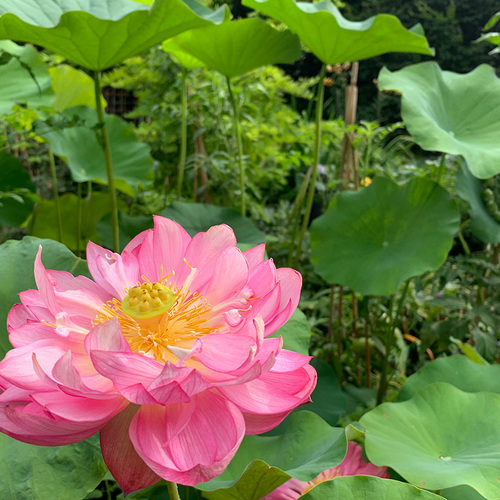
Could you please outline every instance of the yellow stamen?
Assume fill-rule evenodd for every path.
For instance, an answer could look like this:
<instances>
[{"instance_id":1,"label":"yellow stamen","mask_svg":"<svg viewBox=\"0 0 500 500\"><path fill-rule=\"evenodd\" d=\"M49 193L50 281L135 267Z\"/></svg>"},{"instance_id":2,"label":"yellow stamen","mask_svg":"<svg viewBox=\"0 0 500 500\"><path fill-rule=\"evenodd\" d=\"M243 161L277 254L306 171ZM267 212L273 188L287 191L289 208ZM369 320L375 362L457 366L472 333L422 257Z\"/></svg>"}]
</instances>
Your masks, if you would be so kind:
<instances>
[{"instance_id":1,"label":"yellow stamen","mask_svg":"<svg viewBox=\"0 0 500 500\"><path fill-rule=\"evenodd\" d=\"M93 323L96 325L107 321L114 317L118 318L124 336L134 352L139 352L162 362L168 361L178 361L167 346L174 346L190 349L197 338L218 331L221 325L216 323L211 307L201 295L173 287L171 283L167 283L166 278L161 278L159 282L153 283L145 281L127 290L127 296L121 302L116 298L103 305Z\"/></svg>"}]
</instances>

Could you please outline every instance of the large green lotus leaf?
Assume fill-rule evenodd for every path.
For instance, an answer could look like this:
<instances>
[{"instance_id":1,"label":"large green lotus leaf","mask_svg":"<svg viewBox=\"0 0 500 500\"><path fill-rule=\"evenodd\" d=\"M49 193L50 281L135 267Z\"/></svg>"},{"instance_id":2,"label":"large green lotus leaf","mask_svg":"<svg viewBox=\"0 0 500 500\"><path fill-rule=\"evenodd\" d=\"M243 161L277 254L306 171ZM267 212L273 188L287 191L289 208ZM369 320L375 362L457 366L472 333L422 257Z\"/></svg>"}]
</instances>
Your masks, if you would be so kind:
<instances>
[{"instance_id":1,"label":"large green lotus leaf","mask_svg":"<svg viewBox=\"0 0 500 500\"><path fill-rule=\"evenodd\" d=\"M85 121L84 125L46 132L43 136L49 141L54 153L64 159L67 163L75 182L82 182L91 181L107 185L107 177L104 154L103 150L92 127L96 127L97 117L94 109L83 106L66 110L66 114L76 116ZM139 184L147 183L153 179L153 160L150 155L149 147L138 140L132 127L119 117L115 115L106 115L105 119L109 135L115 181L116 188L132 197Z\"/></svg>"},{"instance_id":2,"label":"large green lotus leaf","mask_svg":"<svg viewBox=\"0 0 500 500\"><path fill-rule=\"evenodd\" d=\"M40 244L43 248L42 261L46 268L68 271L75 275L88 275L88 269L85 261L77 257L62 244L52 240L44 240L29 236L20 241L10 240L0 245L0 281L3 285L0 289L0 360L12 347L8 339L6 324L7 314L13 305L19 301L18 293L28 289L35 289L36 285L34 277L34 260Z\"/></svg>"},{"instance_id":3,"label":"large green lotus leaf","mask_svg":"<svg viewBox=\"0 0 500 500\"><path fill-rule=\"evenodd\" d=\"M61 111L78 106L88 106L94 108L96 107L94 86L94 80L87 74L68 65L63 64L49 69L52 86L56 95L56 98L52 105L56 110ZM102 103L104 109L107 105L106 101L102 97Z\"/></svg>"},{"instance_id":4,"label":"large green lotus leaf","mask_svg":"<svg viewBox=\"0 0 500 500\"><path fill-rule=\"evenodd\" d=\"M337 465L343 460L346 452L346 441L344 429L331 427L315 414L307 411L294 413L289 427L285 433L279 436L246 436L232 461L222 474L209 482L198 484L197 488L203 490L205 496L211 499L258 500L287 480L292 477L305 481L311 480L321 472Z\"/></svg>"},{"instance_id":5,"label":"large green lotus leaf","mask_svg":"<svg viewBox=\"0 0 500 500\"><path fill-rule=\"evenodd\" d=\"M141 216L129 215L120 211L118 214L119 226L120 250L121 252L125 247L136 235L145 230L153 228L153 216ZM102 246L109 248L113 248L113 240L111 216L107 215L101 219L97 225L97 232Z\"/></svg>"},{"instance_id":6,"label":"large green lotus leaf","mask_svg":"<svg viewBox=\"0 0 500 500\"><path fill-rule=\"evenodd\" d=\"M500 143L498 139L500 132L500 120L495 111L500 105L500 80L496 77L494 68L484 64L464 75L442 70L436 62L427 62L407 67L393 73L384 67L378 76L379 89L384 90L395 90L402 93L402 116L409 131L419 146L428 151L436 151L463 156L471 173L481 179L488 178L500 172Z\"/></svg>"},{"instance_id":7,"label":"large green lotus leaf","mask_svg":"<svg viewBox=\"0 0 500 500\"><path fill-rule=\"evenodd\" d=\"M0 226L5 225L21 225L29 216L32 212L34 207L34 202L30 193L35 192L35 186L29 175L16 157L8 153L4 150L0 150ZM16 197L10 197L3 193L14 193Z\"/></svg>"},{"instance_id":8,"label":"large green lotus leaf","mask_svg":"<svg viewBox=\"0 0 500 500\"><path fill-rule=\"evenodd\" d=\"M384 499L391 500L438 500L443 498L433 493L418 488L412 485L393 480L370 476L340 476L331 481L324 482L313 488L308 493L301 497L304 500L380 500Z\"/></svg>"},{"instance_id":9,"label":"large green lotus leaf","mask_svg":"<svg viewBox=\"0 0 500 500\"><path fill-rule=\"evenodd\" d=\"M466 393L447 383L435 383L422 388L411 400L399 403L385 403L365 414L359 421L365 428L365 451L370 461L377 465L385 465L391 467L407 481L417 486L432 490L439 490L460 485L468 485L490 500L498 499L500 495L500 423L500 395L488 392Z\"/></svg>"},{"instance_id":10,"label":"large green lotus leaf","mask_svg":"<svg viewBox=\"0 0 500 500\"><path fill-rule=\"evenodd\" d=\"M244 217L236 210L226 207L218 207L211 205L181 202L173 202L171 206L164 209L160 215L176 221L192 236L200 232L206 231L212 226L220 224L228 224L233 230L238 242L238 247L253 246L265 242L265 236L248 218ZM136 216L119 213L120 237L120 246L122 250L130 240L140 232L153 227L153 218L146 216ZM112 249L112 229L110 217L106 216L98 223L98 232L102 245ZM304 332L296 341L303 348L306 342Z\"/></svg>"},{"instance_id":11,"label":"large green lotus leaf","mask_svg":"<svg viewBox=\"0 0 500 500\"><path fill-rule=\"evenodd\" d=\"M97 224L102 217L110 212L109 197L107 193L95 192L90 199L85 198L81 200L81 223L80 248L84 249L89 240L99 243L99 237L97 231ZM58 231L56 205L53 200L44 200L39 202L33 215L32 222L30 225L30 234L35 237L58 240ZM72 250L77 250L77 222L79 198L74 194L65 194L59 198L61 210L62 230L62 243Z\"/></svg>"},{"instance_id":12,"label":"large green lotus leaf","mask_svg":"<svg viewBox=\"0 0 500 500\"><path fill-rule=\"evenodd\" d=\"M205 63L200 60L196 57L181 47L176 41L177 37L174 37L163 42L161 47L164 51L168 52L176 58L177 62L185 68L188 69L202 68L206 67Z\"/></svg>"},{"instance_id":13,"label":"large green lotus leaf","mask_svg":"<svg viewBox=\"0 0 500 500\"><path fill-rule=\"evenodd\" d=\"M441 491L440 495L444 498L448 500L484 500L483 496L475 490L467 486L458 486L446 489Z\"/></svg>"},{"instance_id":14,"label":"large green lotus leaf","mask_svg":"<svg viewBox=\"0 0 500 500\"><path fill-rule=\"evenodd\" d=\"M20 46L8 40L0 41L0 53L3 51L13 56L7 64L0 66L0 114L5 114L9 112L13 106L18 102L26 103L33 106L49 106L54 99L54 94L52 90L50 76L46 65L42 60L35 48L30 45Z\"/></svg>"},{"instance_id":15,"label":"large green lotus leaf","mask_svg":"<svg viewBox=\"0 0 500 500\"><path fill-rule=\"evenodd\" d=\"M269 64L286 63L291 64L300 58L301 54L300 42L297 36L289 31L277 31L262 20L257 18L232 21L185 32L175 37L175 44L183 50L203 63L209 68L217 71L229 78L242 75L253 69Z\"/></svg>"},{"instance_id":16,"label":"large green lotus leaf","mask_svg":"<svg viewBox=\"0 0 500 500\"><path fill-rule=\"evenodd\" d=\"M206 231L212 226L220 224L226 224L232 228L239 243L256 245L265 242L265 234L260 231L248 218L244 217L235 209L204 204L180 202L176 202L162 211L161 215L176 221L192 236L199 232Z\"/></svg>"},{"instance_id":17,"label":"large green lotus leaf","mask_svg":"<svg viewBox=\"0 0 500 500\"><path fill-rule=\"evenodd\" d=\"M347 286L364 295L384 295L394 293L400 283L406 279L437 268L443 263L452 245L454 233L458 230L459 218L455 203L449 194L437 184L427 179L417 178L401 187L388 178L376 177L370 186L356 192L344 192L335 197L325 213L314 221L311 227L312 260L319 275L329 282Z\"/></svg>"},{"instance_id":18,"label":"large green lotus leaf","mask_svg":"<svg viewBox=\"0 0 500 500\"><path fill-rule=\"evenodd\" d=\"M213 12L193 0L156 0L152 6L126 0L109 0L105 2L93 0L3 0L0 5L0 38L34 43L44 47L66 58L72 62L91 70L103 70L184 31L222 22L226 14L225 7Z\"/></svg>"},{"instance_id":19,"label":"large green lotus leaf","mask_svg":"<svg viewBox=\"0 0 500 500\"><path fill-rule=\"evenodd\" d=\"M311 333L307 319L304 313L298 309L296 309L289 320L280 328L275 333L270 336L270 338L281 336L283 337L283 348L292 351L298 352L304 355L309 355L309 345Z\"/></svg>"},{"instance_id":20,"label":"large green lotus leaf","mask_svg":"<svg viewBox=\"0 0 500 500\"><path fill-rule=\"evenodd\" d=\"M456 176L456 189L459 196L470 203L471 209L471 222L469 227L474 235L486 243L500 243L500 225L490 214L483 199L482 190L483 192L483 182L472 175L462 161Z\"/></svg>"},{"instance_id":21,"label":"large green lotus leaf","mask_svg":"<svg viewBox=\"0 0 500 500\"><path fill-rule=\"evenodd\" d=\"M437 359L425 365L421 368L407 380L398 396L398 401L405 401L409 399L422 388L434 382L445 382L453 385L459 389L466 392L479 392L483 391L492 392L500 394L500 365L493 365L479 364L469 360L466 356L457 355Z\"/></svg>"},{"instance_id":22,"label":"large green lotus leaf","mask_svg":"<svg viewBox=\"0 0 500 500\"><path fill-rule=\"evenodd\" d=\"M34 446L20 442L0 433L0 466L2 470L0 477L0 489L3 498L21 500L80 500L96 488L107 472L100 450L99 439L97 435L85 441L70 445L55 447Z\"/></svg>"},{"instance_id":23,"label":"large green lotus leaf","mask_svg":"<svg viewBox=\"0 0 500 500\"><path fill-rule=\"evenodd\" d=\"M243 4L278 20L286 24L319 59L329 64L360 60L390 52L410 52L433 55L434 51L429 46L419 27L412 30L405 29L397 18L391 15L381 14L361 22L352 22L345 19L337 8L329 1L323 1L318 3L298 2L291 0L243 0Z\"/></svg>"}]
</instances>

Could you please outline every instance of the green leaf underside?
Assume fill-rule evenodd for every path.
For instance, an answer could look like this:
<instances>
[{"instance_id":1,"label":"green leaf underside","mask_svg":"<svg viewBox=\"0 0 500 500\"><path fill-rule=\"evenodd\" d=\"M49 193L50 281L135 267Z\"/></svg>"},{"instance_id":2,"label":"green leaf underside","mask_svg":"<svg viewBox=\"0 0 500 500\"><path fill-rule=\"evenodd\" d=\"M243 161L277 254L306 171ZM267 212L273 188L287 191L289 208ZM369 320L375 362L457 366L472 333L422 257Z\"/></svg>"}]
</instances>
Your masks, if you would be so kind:
<instances>
[{"instance_id":1,"label":"green leaf underside","mask_svg":"<svg viewBox=\"0 0 500 500\"><path fill-rule=\"evenodd\" d=\"M75 182L82 182L91 181L107 185L107 176L103 150L92 127L97 124L97 117L94 109L84 106L80 106L64 111L69 116L75 116L84 121L86 126L77 126L48 132L43 135L50 143L54 153L64 159L67 163ZM113 115L106 115L105 119L109 134L116 188L132 197L139 184L150 182L153 178L153 161L147 145L138 140L132 127L120 117Z\"/></svg>"},{"instance_id":2,"label":"green leaf underside","mask_svg":"<svg viewBox=\"0 0 500 500\"><path fill-rule=\"evenodd\" d=\"M462 391L467 392L477 392L486 391L500 394L500 365L488 365L475 363L471 361L465 356L457 355L437 359L425 365L414 374L408 378L398 396L398 401L405 401L409 399L422 388L434 382L443 382L451 384Z\"/></svg>"},{"instance_id":3,"label":"green leaf underside","mask_svg":"<svg viewBox=\"0 0 500 500\"><path fill-rule=\"evenodd\" d=\"M84 197L80 202L78 197L74 194L65 194L58 199L60 203L63 234L62 243L72 250L78 248L77 242L78 212L78 205L81 204L81 224L80 247L83 250L89 240L99 243L99 238L97 232L97 224L102 217L110 212L109 197L107 193L95 192L90 199ZM30 234L37 237L42 238L58 239L58 231L56 205L53 200L43 200L37 204L33 217Z\"/></svg>"},{"instance_id":4,"label":"green leaf underside","mask_svg":"<svg viewBox=\"0 0 500 500\"><path fill-rule=\"evenodd\" d=\"M3 150L0 153L0 168L1 172L0 181L0 192L15 192L17 196L16 199L4 196L0 197L0 225L20 225L26 220L33 210L34 206L34 202L30 197L30 193L35 191L35 186L27 172L16 157ZM17 199L18 196L21 200Z\"/></svg>"},{"instance_id":5,"label":"green leaf underside","mask_svg":"<svg viewBox=\"0 0 500 500\"><path fill-rule=\"evenodd\" d=\"M162 211L161 215L177 222L192 236L199 232L206 231L214 225L222 224L226 224L232 228L235 234L238 243L246 243L256 245L265 242L265 234L258 230L254 224L247 218L242 216L237 210L226 207L219 207L211 205L181 202L176 201Z\"/></svg>"},{"instance_id":6,"label":"green leaf underside","mask_svg":"<svg viewBox=\"0 0 500 500\"><path fill-rule=\"evenodd\" d=\"M56 99L51 105L59 111L63 111L69 108L80 106L96 107L94 88L94 83L91 77L82 71L80 71L68 65L60 65L49 69L53 89L56 95ZM104 109L107 105L106 101L102 97L102 103Z\"/></svg>"},{"instance_id":7,"label":"green leaf underside","mask_svg":"<svg viewBox=\"0 0 500 500\"><path fill-rule=\"evenodd\" d=\"M177 57L182 51L196 60L186 60L187 64L195 65L200 62L205 66L219 72L229 78L242 75L261 66L272 64L283 63L291 64L300 58L301 52L300 43L298 37L289 31L277 31L260 19L254 18L234 21L185 32L179 35L163 44L165 50L172 46Z\"/></svg>"},{"instance_id":8,"label":"green leaf underside","mask_svg":"<svg viewBox=\"0 0 500 500\"><path fill-rule=\"evenodd\" d=\"M293 415L290 426L283 435L270 437L260 436L249 436L245 437L237 453L223 474L209 482L198 484L197 488L209 493L203 493L211 499L223 499L258 500L291 477L306 481L311 480L321 472L337 465L343 460L346 452L346 442L344 429L331 427L318 416L308 411L302 411ZM251 496L244 496L246 492L251 492Z\"/></svg>"},{"instance_id":9,"label":"green leaf underside","mask_svg":"<svg viewBox=\"0 0 500 500\"><path fill-rule=\"evenodd\" d=\"M0 114L7 114L15 104L19 102L28 104L32 106L50 106L54 99L54 94L52 89L50 76L46 65L42 60L35 48L29 45L22 47L10 41L0 41L0 53L3 51L15 55L7 64L0 66L1 77L0 80Z\"/></svg>"},{"instance_id":10,"label":"green leaf underside","mask_svg":"<svg viewBox=\"0 0 500 500\"><path fill-rule=\"evenodd\" d=\"M390 500L437 500L443 497L435 494L418 488L412 485L393 480L370 476L343 476L335 478L333 481L324 482L313 488L301 498L304 500L379 500L385 499Z\"/></svg>"},{"instance_id":11,"label":"green leaf underside","mask_svg":"<svg viewBox=\"0 0 500 500\"><path fill-rule=\"evenodd\" d=\"M309 355L309 345L311 333L307 319L304 313L298 309L296 309L289 320L273 334L269 336L270 339L281 335L283 338L283 348L292 351L298 352L304 355Z\"/></svg>"},{"instance_id":12,"label":"green leaf underside","mask_svg":"<svg viewBox=\"0 0 500 500\"><path fill-rule=\"evenodd\" d=\"M453 236L458 229L459 218L455 203L449 194L434 182L421 178L415 179L401 187L389 179L377 177L370 186L356 192L344 192L335 197L325 213L313 222L311 229L312 260L319 275L329 282L347 286L364 295L384 295L394 293L400 283L409 278L437 268L444 262L452 244Z\"/></svg>"},{"instance_id":13,"label":"green leaf underside","mask_svg":"<svg viewBox=\"0 0 500 500\"><path fill-rule=\"evenodd\" d=\"M107 470L101 455L98 436L94 435L87 440L75 444L57 447L49 447L29 445L15 440L0 433L0 465L2 472L0 476L0 489L3 498L22 500L80 500L95 489L104 476Z\"/></svg>"},{"instance_id":14,"label":"green leaf underside","mask_svg":"<svg viewBox=\"0 0 500 500\"><path fill-rule=\"evenodd\" d=\"M0 245L0 281L3 285L0 289L0 359L4 356L6 352L12 348L9 341L6 326L7 315L12 306L19 301L18 293L25 290L37 288L34 277L34 260L40 244L43 248L42 255L42 261L47 269L51 269L68 271L75 275L88 275L88 269L85 261L78 258L62 244L52 240L44 240L33 237L25 237L22 241L10 240Z\"/></svg>"},{"instance_id":15,"label":"green leaf underside","mask_svg":"<svg viewBox=\"0 0 500 500\"><path fill-rule=\"evenodd\" d=\"M469 227L473 234L484 242L489 243L500 243L500 224L489 214L482 196L483 183L472 175L462 162L456 176L456 189L459 196L470 203L471 209L471 222Z\"/></svg>"},{"instance_id":16,"label":"green leaf underside","mask_svg":"<svg viewBox=\"0 0 500 500\"><path fill-rule=\"evenodd\" d=\"M290 0L243 0L243 4L265 14L286 24L320 60L328 64L340 63L360 60L390 52L412 52L430 55L435 54L429 47L425 37L415 32L405 29L397 18L391 15L381 14L361 22L352 22L345 19L337 8L329 1L323 1L315 4Z\"/></svg>"},{"instance_id":17,"label":"green leaf underside","mask_svg":"<svg viewBox=\"0 0 500 500\"><path fill-rule=\"evenodd\" d=\"M226 10L222 7L213 12L192 0L156 0L152 7L127 0L111 0L104 2L97 0L4 0L0 6L0 38L33 43L44 47L87 69L99 71L108 68L161 42L184 31L222 22L226 16Z\"/></svg>"},{"instance_id":18,"label":"green leaf underside","mask_svg":"<svg viewBox=\"0 0 500 500\"><path fill-rule=\"evenodd\" d=\"M500 449L498 445L500 438L500 395L487 392L471 393L463 392L448 383L434 383L424 387L409 400L401 403L385 403L365 414L359 421L365 428L365 449L369 460L378 465L390 466L405 479L416 486L432 490L438 490L466 484L475 489L489 500L500 498Z\"/></svg>"},{"instance_id":19,"label":"green leaf underside","mask_svg":"<svg viewBox=\"0 0 500 500\"><path fill-rule=\"evenodd\" d=\"M500 118L496 111L500 106L500 79L496 77L494 68L483 64L467 74L459 74L447 71L442 71L437 63L429 62L406 67L394 73L383 67L378 78L380 90L394 90L402 93L402 116L410 133L421 148L428 151L438 151L463 156L471 173L477 178L484 179L500 173Z\"/></svg>"}]
</instances>

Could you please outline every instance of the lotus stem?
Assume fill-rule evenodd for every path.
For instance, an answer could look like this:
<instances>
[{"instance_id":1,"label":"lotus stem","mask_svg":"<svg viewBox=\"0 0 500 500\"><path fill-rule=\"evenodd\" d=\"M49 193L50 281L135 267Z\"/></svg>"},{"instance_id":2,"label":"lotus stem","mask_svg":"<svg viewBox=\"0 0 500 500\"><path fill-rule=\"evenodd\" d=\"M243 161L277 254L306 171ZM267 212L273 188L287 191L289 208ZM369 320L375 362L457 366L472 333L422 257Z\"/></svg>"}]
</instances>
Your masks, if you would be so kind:
<instances>
[{"instance_id":1,"label":"lotus stem","mask_svg":"<svg viewBox=\"0 0 500 500\"><path fill-rule=\"evenodd\" d=\"M180 155L178 171L177 186L177 195L180 200L181 197L184 174L187 152L187 117L188 113L187 104L187 96L188 92L187 79L187 73L184 68L182 71L182 90L181 113L181 136Z\"/></svg>"},{"instance_id":2,"label":"lotus stem","mask_svg":"<svg viewBox=\"0 0 500 500\"><path fill-rule=\"evenodd\" d=\"M389 319L385 337L385 355L383 359L381 375L376 401L377 405L382 403L388 384L388 369L390 352L393 346L394 342L396 325L401 313L405 298L409 287L410 279L407 279L405 283L404 287L397 306L395 314L393 314L394 308L394 294L391 294L389 306Z\"/></svg>"},{"instance_id":3,"label":"lotus stem","mask_svg":"<svg viewBox=\"0 0 500 500\"><path fill-rule=\"evenodd\" d=\"M176 483L167 481L167 487L170 500L181 500L179 495L178 488Z\"/></svg>"},{"instance_id":4,"label":"lotus stem","mask_svg":"<svg viewBox=\"0 0 500 500\"><path fill-rule=\"evenodd\" d=\"M439 184L443 174L445 170L445 153L442 153L440 158L440 162L437 173L436 179L436 183L438 183Z\"/></svg>"},{"instance_id":5,"label":"lotus stem","mask_svg":"<svg viewBox=\"0 0 500 500\"><path fill-rule=\"evenodd\" d=\"M118 211L117 198L114 180L112 159L108 132L104 117L104 113L101 98L102 93L101 86L101 77L100 72L96 71L94 74L94 79L95 97L97 114L102 136L102 143L104 154L107 174L108 188L110 198L111 216L112 220L113 248L114 252L119 252L119 234Z\"/></svg>"},{"instance_id":6,"label":"lotus stem","mask_svg":"<svg viewBox=\"0 0 500 500\"><path fill-rule=\"evenodd\" d=\"M81 258L81 250L80 246L81 242L82 217L82 184L78 182L77 187L77 223L76 246L76 255Z\"/></svg>"},{"instance_id":7,"label":"lotus stem","mask_svg":"<svg viewBox=\"0 0 500 500\"><path fill-rule=\"evenodd\" d=\"M58 185L54 154L49 144L48 152L49 156L49 161L52 178L53 184L53 194L56 208L56 212L58 233L58 241L62 243L63 238L62 223L60 203L58 191Z\"/></svg>"},{"instance_id":8,"label":"lotus stem","mask_svg":"<svg viewBox=\"0 0 500 500\"><path fill-rule=\"evenodd\" d=\"M234 97L229 77L226 77L229 95L233 111L233 121L237 146L237 152L239 171L240 194L241 212L243 216L246 214L245 183L245 173L243 161L243 150L239 118L239 108Z\"/></svg>"},{"instance_id":9,"label":"lotus stem","mask_svg":"<svg viewBox=\"0 0 500 500\"><path fill-rule=\"evenodd\" d=\"M294 261L294 268L298 262L301 251L303 240L308 227L309 220L312 208L314 198L315 186L319 161L321 140L321 130L324 94L324 80L326 68L324 63L320 72L320 77L317 92L315 131L315 138L313 164L313 168L310 182L305 211Z\"/></svg>"}]
</instances>

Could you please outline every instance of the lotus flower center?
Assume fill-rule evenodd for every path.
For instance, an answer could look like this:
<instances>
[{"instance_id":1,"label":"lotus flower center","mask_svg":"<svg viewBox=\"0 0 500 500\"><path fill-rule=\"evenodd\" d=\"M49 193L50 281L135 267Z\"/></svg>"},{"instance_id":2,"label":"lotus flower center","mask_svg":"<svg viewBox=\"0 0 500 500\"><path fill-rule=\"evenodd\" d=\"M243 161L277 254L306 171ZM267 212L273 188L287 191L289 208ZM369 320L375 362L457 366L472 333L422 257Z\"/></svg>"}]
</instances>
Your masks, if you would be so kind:
<instances>
[{"instance_id":1,"label":"lotus flower center","mask_svg":"<svg viewBox=\"0 0 500 500\"><path fill-rule=\"evenodd\" d=\"M146 282L129 289L127 296L123 299L121 307L123 312L137 319L148 319L167 312L175 302L177 296L168 287L157 282L153 284Z\"/></svg>"},{"instance_id":2,"label":"lotus flower center","mask_svg":"<svg viewBox=\"0 0 500 500\"><path fill-rule=\"evenodd\" d=\"M212 312L212 308L202 296L183 287L178 288L167 282L167 278L163 278L159 281L154 283L144 281L126 290L127 294L121 301L115 298L104 304L97 314L93 321L94 326L108 321L115 316L119 320L123 335L133 351L146 355L162 362L170 361L177 362L177 358L169 347L190 349L196 339L203 336L217 331L221 325L221 321Z\"/></svg>"}]
</instances>

